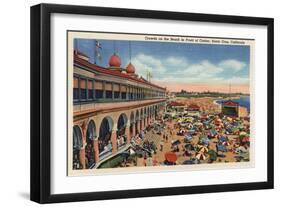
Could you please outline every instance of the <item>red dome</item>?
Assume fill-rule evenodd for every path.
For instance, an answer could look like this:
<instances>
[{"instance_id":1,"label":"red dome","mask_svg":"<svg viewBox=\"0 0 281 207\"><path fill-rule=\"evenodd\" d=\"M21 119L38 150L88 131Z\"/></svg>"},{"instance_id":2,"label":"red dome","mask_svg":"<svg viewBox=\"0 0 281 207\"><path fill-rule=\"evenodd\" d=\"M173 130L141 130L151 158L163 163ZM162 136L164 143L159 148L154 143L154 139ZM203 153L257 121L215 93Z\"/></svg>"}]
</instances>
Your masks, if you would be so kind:
<instances>
[{"instance_id":1,"label":"red dome","mask_svg":"<svg viewBox=\"0 0 281 207\"><path fill-rule=\"evenodd\" d=\"M133 64L129 63L126 68L126 72L129 73L135 73L135 68Z\"/></svg>"},{"instance_id":2,"label":"red dome","mask_svg":"<svg viewBox=\"0 0 281 207\"><path fill-rule=\"evenodd\" d=\"M120 67L121 65L121 60L118 55L114 54L110 57L109 62L109 66L112 67Z\"/></svg>"}]
</instances>

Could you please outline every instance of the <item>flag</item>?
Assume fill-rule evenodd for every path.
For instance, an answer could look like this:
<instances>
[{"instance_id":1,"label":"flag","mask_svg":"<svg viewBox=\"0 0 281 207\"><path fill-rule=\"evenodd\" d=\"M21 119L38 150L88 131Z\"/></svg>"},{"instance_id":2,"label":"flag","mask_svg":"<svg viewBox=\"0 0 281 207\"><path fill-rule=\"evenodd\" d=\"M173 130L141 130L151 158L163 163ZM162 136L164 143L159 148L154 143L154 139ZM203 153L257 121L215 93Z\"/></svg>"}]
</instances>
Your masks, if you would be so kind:
<instances>
[{"instance_id":1,"label":"flag","mask_svg":"<svg viewBox=\"0 0 281 207\"><path fill-rule=\"evenodd\" d=\"M100 42L96 41L96 48L102 49L101 44Z\"/></svg>"}]
</instances>

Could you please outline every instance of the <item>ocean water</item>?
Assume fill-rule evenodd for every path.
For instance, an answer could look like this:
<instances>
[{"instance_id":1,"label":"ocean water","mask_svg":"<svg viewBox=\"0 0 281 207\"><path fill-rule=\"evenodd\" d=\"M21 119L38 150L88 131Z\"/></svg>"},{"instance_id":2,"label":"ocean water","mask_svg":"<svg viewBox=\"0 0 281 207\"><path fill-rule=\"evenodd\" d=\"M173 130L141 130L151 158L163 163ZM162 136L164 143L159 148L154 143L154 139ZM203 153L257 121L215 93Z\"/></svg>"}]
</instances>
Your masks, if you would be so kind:
<instances>
[{"instance_id":1,"label":"ocean water","mask_svg":"<svg viewBox=\"0 0 281 207\"><path fill-rule=\"evenodd\" d=\"M250 112L250 96L242 96L238 99L233 99L234 102L238 102L240 106L246 107L249 112ZM220 104L224 101L226 100L217 100L216 102Z\"/></svg>"}]
</instances>

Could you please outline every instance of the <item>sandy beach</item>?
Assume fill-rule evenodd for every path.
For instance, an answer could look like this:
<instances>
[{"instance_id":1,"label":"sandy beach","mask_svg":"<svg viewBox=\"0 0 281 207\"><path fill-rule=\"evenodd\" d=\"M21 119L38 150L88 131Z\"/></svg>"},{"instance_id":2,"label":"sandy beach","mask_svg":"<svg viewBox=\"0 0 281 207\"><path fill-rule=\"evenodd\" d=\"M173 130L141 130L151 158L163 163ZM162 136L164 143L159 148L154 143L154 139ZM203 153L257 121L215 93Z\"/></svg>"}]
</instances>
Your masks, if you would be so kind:
<instances>
[{"instance_id":1,"label":"sandy beach","mask_svg":"<svg viewBox=\"0 0 281 207\"><path fill-rule=\"evenodd\" d=\"M196 118L191 122L189 127L184 127L180 121L184 117L165 120L163 118L163 114L160 114L151 126L152 126L149 130L145 130L144 137L141 146L144 143L150 143L156 146L156 150L149 155L144 152L144 156L137 157L135 162L129 162L124 166L148 166L148 157L153 160L153 166L167 165L166 154L168 153L172 153L176 154L177 159L174 164L178 165L185 164L192 161L193 164L206 163L222 163L246 161L249 159L249 146L248 140L246 144L241 142L241 135L247 134L246 139L249 135L249 123L248 119L242 117L232 118L221 115L221 106L217 103L215 98L205 97L201 97L199 98L179 98L177 101L187 106L194 103L200 107L200 116ZM245 116L248 114L246 107L240 107ZM229 133L227 129L236 127L237 129ZM242 155L239 151L240 148L246 153ZM215 153L215 160L212 156L210 152ZM190 140L186 141L186 136L190 136ZM201 143L203 139L208 143ZM208 125L202 124L208 121ZM186 149L188 144L191 148ZM200 124L200 128L195 126ZM191 133L191 131L195 131L195 133Z\"/></svg>"}]
</instances>

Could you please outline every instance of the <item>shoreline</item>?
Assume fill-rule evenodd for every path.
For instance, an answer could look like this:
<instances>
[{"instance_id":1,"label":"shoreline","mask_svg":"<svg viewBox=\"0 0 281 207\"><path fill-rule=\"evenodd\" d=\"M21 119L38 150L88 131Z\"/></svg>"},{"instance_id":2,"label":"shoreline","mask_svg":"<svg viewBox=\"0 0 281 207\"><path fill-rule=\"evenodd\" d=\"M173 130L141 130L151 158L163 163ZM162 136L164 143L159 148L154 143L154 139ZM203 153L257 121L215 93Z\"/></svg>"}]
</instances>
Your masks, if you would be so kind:
<instances>
[{"instance_id":1,"label":"shoreline","mask_svg":"<svg viewBox=\"0 0 281 207\"><path fill-rule=\"evenodd\" d=\"M186 98L180 97L176 97L176 101L183 103L187 106L194 103L198 105L201 109L203 111L209 113L217 113L221 111L221 104L217 102L219 101L226 100L232 99L230 100L235 100L239 99L244 96L235 96L226 98L220 97L192 97ZM239 107L241 111L244 115L245 117L246 111L249 115L248 108L245 106L240 105Z\"/></svg>"}]
</instances>

